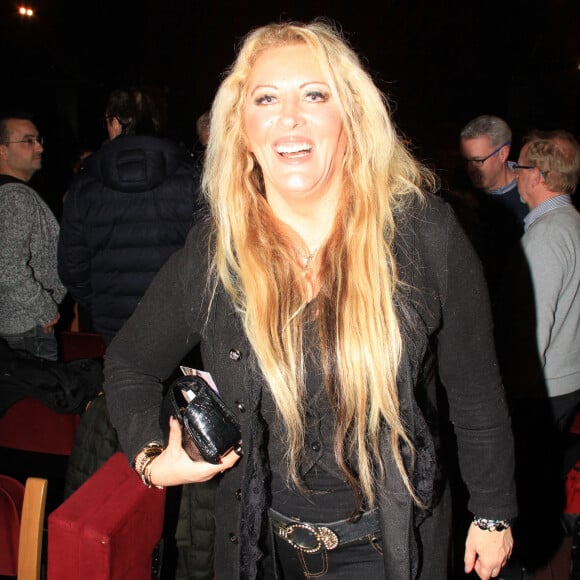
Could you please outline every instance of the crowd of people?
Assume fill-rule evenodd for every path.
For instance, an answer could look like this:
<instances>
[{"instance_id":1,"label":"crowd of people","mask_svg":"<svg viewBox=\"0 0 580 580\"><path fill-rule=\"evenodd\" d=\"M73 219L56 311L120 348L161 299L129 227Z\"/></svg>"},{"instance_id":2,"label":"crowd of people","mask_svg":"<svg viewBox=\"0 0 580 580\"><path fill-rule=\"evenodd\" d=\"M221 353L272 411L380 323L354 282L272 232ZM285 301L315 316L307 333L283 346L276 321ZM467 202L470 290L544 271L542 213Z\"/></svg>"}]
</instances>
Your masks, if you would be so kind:
<instances>
[{"instance_id":1,"label":"crowd of people","mask_svg":"<svg viewBox=\"0 0 580 580\"><path fill-rule=\"evenodd\" d=\"M31 117L14 114L0 118L0 335L11 348L56 361L59 306L67 292L106 343L104 396L83 417L71 463L71 492L118 448L148 486L182 486L180 519L199 526L199 489L210 493L212 546L180 545L175 578L345 578L442 580L473 572L482 580L498 577L509 561L519 569L539 570L554 554L563 504L566 436L580 402L580 216L572 201L580 175L580 147L574 135L562 129L526 135L517 160L509 158L514 136L506 121L489 113L468 121L456 139L472 189L443 191L436 173L416 159L395 128L386 100L350 46L330 24L317 21L266 25L249 33L216 94L211 111L198 118L201 152L194 156L163 134L163 117L154 97L141 87L111 92L104 113L108 138L98 150L87 155L65 194L60 224L29 182L42 164L43 141ZM243 454L228 453L219 465L192 461L183 449L179 424L172 419L166 441L158 413L167 382L196 347L223 400L240 421ZM108 442L84 473L73 468L80 454L86 467L87 441L106 432ZM453 501L453 478L459 473L468 493L463 506ZM464 542L461 571L449 554ZM471 514L463 531L452 509ZM453 428L453 454L447 426Z\"/></svg>"}]
</instances>

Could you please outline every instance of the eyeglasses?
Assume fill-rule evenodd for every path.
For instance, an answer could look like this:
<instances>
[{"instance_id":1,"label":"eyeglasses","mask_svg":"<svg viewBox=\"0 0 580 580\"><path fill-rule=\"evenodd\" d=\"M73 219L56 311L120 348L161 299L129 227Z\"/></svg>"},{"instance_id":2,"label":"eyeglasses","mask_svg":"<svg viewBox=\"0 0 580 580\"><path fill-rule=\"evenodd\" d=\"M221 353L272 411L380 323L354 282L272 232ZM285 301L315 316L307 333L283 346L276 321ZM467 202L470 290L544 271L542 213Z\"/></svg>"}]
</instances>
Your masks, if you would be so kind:
<instances>
[{"instance_id":1,"label":"eyeglasses","mask_svg":"<svg viewBox=\"0 0 580 580\"><path fill-rule=\"evenodd\" d=\"M102 118L101 125L104 129L107 129L108 126L111 121L111 120L117 118L113 115L109 115L107 114Z\"/></svg>"},{"instance_id":2,"label":"eyeglasses","mask_svg":"<svg viewBox=\"0 0 580 580\"><path fill-rule=\"evenodd\" d=\"M471 158L473 159L466 158L464 163L475 165L479 167L483 166L486 161L498 153L502 148L506 146L511 145L511 141L507 141L484 158L478 159L480 158Z\"/></svg>"},{"instance_id":3,"label":"eyeglasses","mask_svg":"<svg viewBox=\"0 0 580 580\"><path fill-rule=\"evenodd\" d=\"M519 172L519 170L531 170L538 169L542 178L546 179L546 175L550 172L541 170L540 168L536 166L524 165L514 164L516 165L512 165L512 169L517 172Z\"/></svg>"},{"instance_id":4,"label":"eyeglasses","mask_svg":"<svg viewBox=\"0 0 580 580\"><path fill-rule=\"evenodd\" d=\"M4 145L11 144L22 143L26 144L31 147L36 146L34 145L38 144L42 146L44 141L42 137L28 137L26 138L21 140L11 141L5 141L1 143L0 144L6 144Z\"/></svg>"}]
</instances>

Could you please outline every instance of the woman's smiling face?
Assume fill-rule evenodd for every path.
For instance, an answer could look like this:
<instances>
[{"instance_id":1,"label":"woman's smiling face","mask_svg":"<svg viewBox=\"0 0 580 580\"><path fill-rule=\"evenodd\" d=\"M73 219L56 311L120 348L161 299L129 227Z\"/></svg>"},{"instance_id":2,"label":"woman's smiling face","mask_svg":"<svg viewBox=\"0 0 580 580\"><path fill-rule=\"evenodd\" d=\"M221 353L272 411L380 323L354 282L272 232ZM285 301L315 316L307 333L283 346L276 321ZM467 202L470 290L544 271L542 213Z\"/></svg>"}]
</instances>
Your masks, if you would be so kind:
<instances>
[{"instance_id":1,"label":"woman's smiling face","mask_svg":"<svg viewBox=\"0 0 580 580\"><path fill-rule=\"evenodd\" d=\"M305 44L293 44L267 49L257 58L248 80L244 119L244 124L248 148L254 155L262 170L268 199L274 196L284 199L286 203L292 203L293 199L321 198L328 194L340 195L342 184L342 164L346 143L339 104L331 89L330 84L310 50Z\"/></svg>"}]
</instances>

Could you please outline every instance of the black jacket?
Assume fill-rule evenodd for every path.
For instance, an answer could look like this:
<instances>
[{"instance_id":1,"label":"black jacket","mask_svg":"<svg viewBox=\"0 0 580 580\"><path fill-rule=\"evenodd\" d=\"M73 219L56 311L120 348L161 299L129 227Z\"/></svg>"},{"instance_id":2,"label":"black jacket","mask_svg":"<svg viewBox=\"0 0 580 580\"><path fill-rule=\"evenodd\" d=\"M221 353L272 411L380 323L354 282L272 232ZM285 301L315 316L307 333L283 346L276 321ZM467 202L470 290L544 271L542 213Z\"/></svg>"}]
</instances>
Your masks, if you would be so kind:
<instances>
[{"instance_id":1,"label":"black jacket","mask_svg":"<svg viewBox=\"0 0 580 580\"><path fill-rule=\"evenodd\" d=\"M11 349L6 341L0 338L0 417L16 402L28 397L35 398L57 413L70 414L80 414L88 402L92 400L102 388L103 378L102 363L95 359L82 359L60 362L41 359L25 352Z\"/></svg>"},{"instance_id":2,"label":"black jacket","mask_svg":"<svg viewBox=\"0 0 580 580\"><path fill-rule=\"evenodd\" d=\"M141 136L122 136L106 143L86 161L83 172L76 178L65 198L59 244L59 275L75 301L92 312L94 328L109 342L132 312L157 272L171 254L183 245L195 215L200 209L198 172L190 161L186 151L171 141L155 137Z\"/></svg>"},{"instance_id":3,"label":"black jacket","mask_svg":"<svg viewBox=\"0 0 580 580\"><path fill-rule=\"evenodd\" d=\"M434 378L427 378L427 365L434 366L434 356L439 379L446 388L450 418L454 424L462 474L470 494L469 509L476 514L493 519L510 518L517 513L513 481L514 459L510 423L493 345L491 317L485 282L476 256L448 207L430 196L426 205L398 218L396 253L400 276L406 284L400 307L405 349L399 370L399 395L402 415L417 454L412 468L408 449L404 447L403 456L419 495L429 504L436 473L431 434L436 431L438 413L433 396ZM148 442L163 438L158 421L162 380L168 376L186 353L200 340L205 370L210 371L227 405L235 412L242 429L244 457L220 479L216 509L215 575L219 579L256 578L256 563L260 557L260 537L267 503L264 485L268 468L265 429L261 420L262 390L267 389L240 319L224 289L219 287L209 309L206 283L208 263L207 241L202 228L193 229L183 250L173 256L159 274L136 311L108 349L105 368L105 389L112 422L117 429L122 448L131 460ZM416 576L418 561L415 527L424 515L418 513L397 472L386 431L381 446L388 475L384 488L378 490L386 579L409 580Z\"/></svg>"}]
</instances>

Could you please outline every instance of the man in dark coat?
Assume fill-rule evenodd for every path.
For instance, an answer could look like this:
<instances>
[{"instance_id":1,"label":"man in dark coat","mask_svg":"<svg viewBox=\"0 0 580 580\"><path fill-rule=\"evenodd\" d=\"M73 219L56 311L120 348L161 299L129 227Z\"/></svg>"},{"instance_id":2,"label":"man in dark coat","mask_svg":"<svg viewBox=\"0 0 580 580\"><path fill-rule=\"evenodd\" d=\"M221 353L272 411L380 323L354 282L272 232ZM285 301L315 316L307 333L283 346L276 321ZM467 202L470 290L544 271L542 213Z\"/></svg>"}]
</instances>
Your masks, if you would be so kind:
<instances>
[{"instance_id":1,"label":"man in dark coat","mask_svg":"<svg viewBox=\"0 0 580 580\"><path fill-rule=\"evenodd\" d=\"M74 180L65 198L58 251L59 273L63 282L76 302L90 311L94 328L108 343L132 313L156 273L172 253L181 247L200 207L198 172L188 158L187 151L170 140L160 137L160 117L152 97L142 90L115 90L109 98L105 118L110 139L85 161L83 170Z\"/></svg>"},{"instance_id":2,"label":"man in dark coat","mask_svg":"<svg viewBox=\"0 0 580 580\"><path fill-rule=\"evenodd\" d=\"M203 211L199 193L199 168L186 149L160 136L161 116L152 95L143 90L115 90L109 97L105 117L109 139L99 150L88 157L65 198L59 244L59 272L63 282L76 302L91 313L93 327L109 343L134 310L157 272L169 257L184 244L188 231ZM67 470L65 494L70 495L119 448L116 433L110 423L103 397L98 397L83 416ZM179 525L175 541L179 548L195 546L184 550L177 566L195 568L195 579L211 578L211 563L213 556L213 481L207 485L186 492L184 504L196 504L196 518L189 528ZM167 553L165 560L172 566L171 559Z\"/></svg>"}]
</instances>

